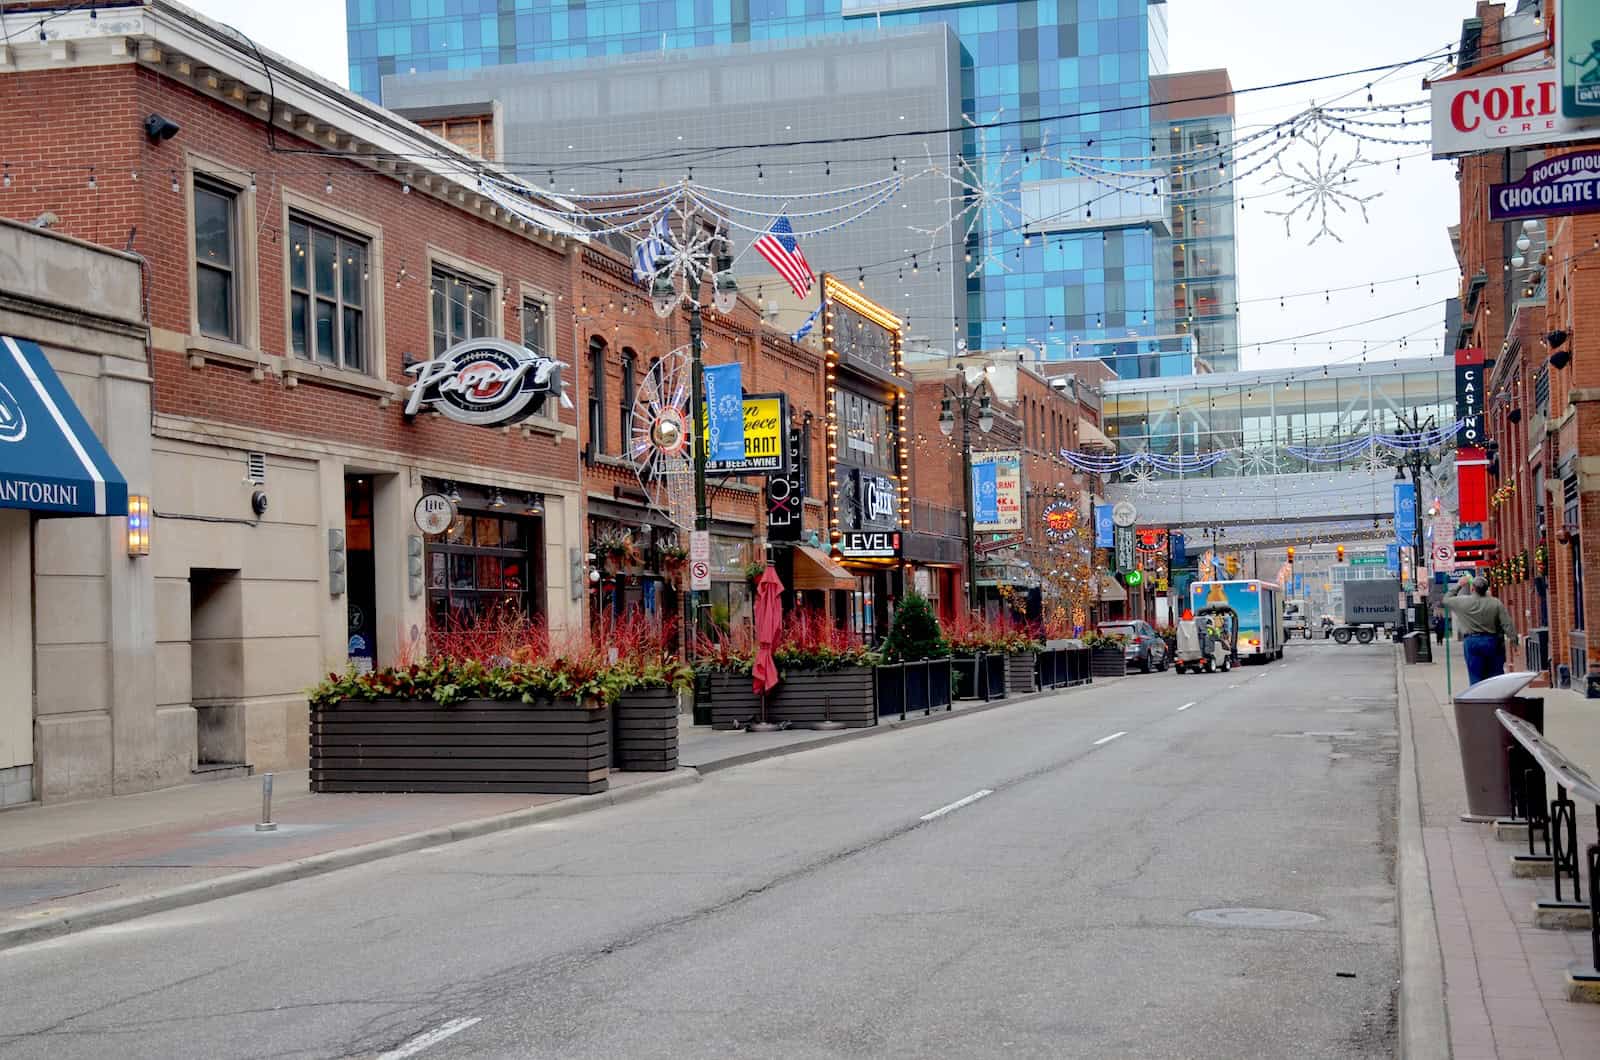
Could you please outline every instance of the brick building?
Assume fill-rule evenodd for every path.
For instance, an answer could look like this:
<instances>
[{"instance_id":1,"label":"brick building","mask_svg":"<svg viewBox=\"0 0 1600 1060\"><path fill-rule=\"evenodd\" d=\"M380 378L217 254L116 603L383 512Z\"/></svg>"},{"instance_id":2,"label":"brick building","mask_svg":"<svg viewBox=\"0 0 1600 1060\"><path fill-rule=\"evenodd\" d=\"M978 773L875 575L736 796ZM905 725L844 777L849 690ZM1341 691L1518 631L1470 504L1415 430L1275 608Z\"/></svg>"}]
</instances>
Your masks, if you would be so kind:
<instances>
[{"instance_id":1,"label":"brick building","mask_svg":"<svg viewBox=\"0 0 1600 1060\"><path fill-rule=\"evenodd\" d=\"M965 519L959 392L964 371L969 394L967 430L978 463L986 451L1017 452L1021 472L1020 530L978 534L976 544L978 599L995 604L1002 585L1028 599L1034 616L1064 584L1068 549L1093 548L1088 536L1047 535L1046 510L1072 509L1079 530L1090 525L1090 506L1099 499L1097 479L1077 472L1062 456L1062 451L1107 444L1099 429L1098 381L1111 373L1099 360L1032 365L1012 351L919 362L911 369L915 384L909 407L912 448L912 542L926 535L945 549L932 560L916 555L912 570L929 569L919 581L931 587L942 617L950 618L965 606ZM993 421L989 432L980 429L978 396L988 394ZM940 428L940 417L948 396L955 421L948 437Z\"/></svg>"},{"instance_id":2,"label":"brick building","mask_svg":"<svg viewBox=\"0 0 1600 1060\"><path fill-rule=\"evenodd\" d=\"M683 306L665 320L656 315L644 290L632 278L631 262L611 248L592 244L581 251L573 338L582 358L583 399L578 413L588 550L625 541L627 546L610 557L595 555L601 579L590 584L590 609L638 607L657 613L679 614L682 573L667 557L672 547L687 548L688 538L647 494L637 470L636 452L650 426L651 396L662 391L688 393L689 310ZM739 362L747 402L766 401L780 395L785 424L801 441L806 485L798 564L802 582L813 588L838 588L818 584L819 567L829 578L819 546L826 532L823 483L824 366L818 350L797 344L767 324L743 298L729 315L707 310L703 318L703 362L709 366ZM770 556L788 585L794 584L796 558L787 547L768 553L766 476L708 475L711 520L712 616L720 625L750 618L753 599L745 567Z\"/></svg>"},{"instance_id":3,"label":"brick building","mask_svg":"<svg viewBox=\"0 0 1600 1060\"><path fill-rule=\"evenodd\" d=\"M178 6L155 2L115 13L69 10L9 44L0 76L0 143L5 145L0 215L131 254L142 268L147 360L117 371L148 383L147 458L123 448L130 493L150 498L149 555L114 557L112 596L96 598L77 583L44 578L61 562L56 524L29 516L36 611L78 606L77 625L39 622L32 631L33 688L3 708L32 719L36 797L53 800L187 783L196 771L292 767L306 761L305 689L327 670L394 662L422 651L429 631L508 605L561 626L581 621L583 541L577 408L564 406L575 364L572 275L586 237L530 198L517 214L479 193L467 154ZM437 377L415 405L409 387L459 346L481 347L475 381L450 396ZM439 532L424 533L417 504L427 494L448 498ZM84 630L120 629L114 649ZM496 362L499 338L520 360Z\"/></svg>"},{"instance_id":4,"label":"brick building","mask_svg":"<svg viewBox=\"0 0 1600 1060\"><path fill-rule=\"evenodd\" d=\"M1498 544L1487 570L1517 622L1522 639L1513 662L1600 695L1600 642L1589 643L1588 631L1600 623L1600 596L1585 587L1600 567L1600 216L1595 213L1490 219L1491 186L1516 182L1542 161L1600 148L1600 131L1565 126L1557 137L1512 136L1459 155L1460 222L1451 232L1462 274L1462 322L1455 336L1459 363L1481 349L1484 356L1484 449L1488 467L1483 535ZM1480 3L1463 27L1459 71L1435 84L1434 92L1459 90L1476 78L1509 77L1538 80L1554 63L1544 32L1555 14L1549 5Z\"/></svg>"}]
</instances>

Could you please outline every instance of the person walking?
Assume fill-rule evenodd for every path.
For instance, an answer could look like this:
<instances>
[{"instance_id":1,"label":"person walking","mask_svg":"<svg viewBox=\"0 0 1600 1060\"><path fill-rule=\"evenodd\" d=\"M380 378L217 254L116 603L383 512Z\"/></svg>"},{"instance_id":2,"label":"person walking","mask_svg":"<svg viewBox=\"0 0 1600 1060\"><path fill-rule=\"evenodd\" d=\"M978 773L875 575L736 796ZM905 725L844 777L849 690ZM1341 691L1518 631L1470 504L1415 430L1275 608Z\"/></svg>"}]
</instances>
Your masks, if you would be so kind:
<instances>
[{"instance_id":1,"label":"person walking","mask_svg":"<svg viewBox=\"0 0 1600 1060\"><path fill-rule=\"evenodd\" d=\"M1443 645L1446 625L1444 608L1440 605L1434 605L1431 622L1437 644Z\"/></svg>"},{"instance_id":2,"label":"person walking","mask_svg":"<svg viewBox=\"0 0 1600 1060\"><path fill-rule=\"evenodd\" d=\"M1455 628L1461 636L1470 684L1475 684L1505 671L1506 641L1515 639L1516 631L1510 615L1503 603L1489 593L1489 581L1480 574L1477 578L1463 577L1452 593L1445 597L1443 604L1455 618Z\"/></svg>"}]
</instances>

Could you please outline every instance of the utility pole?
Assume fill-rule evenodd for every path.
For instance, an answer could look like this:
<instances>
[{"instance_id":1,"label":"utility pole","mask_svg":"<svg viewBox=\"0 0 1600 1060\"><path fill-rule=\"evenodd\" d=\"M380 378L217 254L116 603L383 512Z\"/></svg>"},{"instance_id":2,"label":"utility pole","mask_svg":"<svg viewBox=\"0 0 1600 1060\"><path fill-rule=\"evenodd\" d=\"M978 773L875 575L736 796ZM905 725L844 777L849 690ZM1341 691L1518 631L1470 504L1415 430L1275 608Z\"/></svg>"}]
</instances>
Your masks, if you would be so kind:
<instances>
[{"instance_id":1,"label":"utility pole","mask_svg":"<svg viewBox=\"0 0 1600 1060\"><path fill-rule=\"evenodd\" d=\"M978 608L978 594L975 539L975 517L972 474L970 426L969 418L975 398L977 403L979 427L984 434L992 430L994 419L990 400L984 381L969 389L965 368L958 365L960 385L958 390L953 390L946 383L939 422L941 431L948 437L953 433L955 406L959 406L961 421L961 447L965 510L966 554L968 577L968 607L975 612Z\"/></svg>"}]
</instances>

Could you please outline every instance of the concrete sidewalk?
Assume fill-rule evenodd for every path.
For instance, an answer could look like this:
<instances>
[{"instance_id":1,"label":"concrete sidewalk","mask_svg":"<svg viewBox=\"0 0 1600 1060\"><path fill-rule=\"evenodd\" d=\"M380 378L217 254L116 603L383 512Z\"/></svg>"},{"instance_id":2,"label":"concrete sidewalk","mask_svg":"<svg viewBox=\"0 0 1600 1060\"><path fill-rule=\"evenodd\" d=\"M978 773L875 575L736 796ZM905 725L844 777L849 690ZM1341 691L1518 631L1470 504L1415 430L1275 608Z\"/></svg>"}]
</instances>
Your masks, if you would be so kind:
<instances>
[{"instance_id":1,"label":"concrete sidewalk","mask_svg":"<svg viewBox=\"0 0 1600 1060\"><path fill-rule=\"evenodd\" d=\"M1078 688L965 705L926 717L883 717L877 727L828 732L797 729L771 733L717 732L683 717L680 728L680 768L672 773L612 773L610 791L598 796L487 794L310 794L306 769L274 776L273 831L257 831L262 788L260 776L197 784L134 795L0 811L0 949L55 935L258 888L359 863L551 818L601 808L698 781L703 773L1052 695L1069 695Z\"/></svg>"},{"instance_id":2,"label":"concrete sidewalk","mask_svg":"<svg viewBox=\"0 0 1600 1060\"><path fill-rule=\"evenodd\" d=\"M1421 843L1409 849L1401 837L1402 905L1414 920L1403 924L1407 946L1404 970L1408 1011L1402 1018L1403 1056L1452 1056L1459 1060L1501 1057L1593 1057L1600 1041L1600 1007L1566 1000L1567 968L1591 961L1589 932L1540 929L1533 924L1533 902L1553 895L1551 880L1513 878L1510 857L1527 846L1496 839L1492 825L1462 821L1467 806L1454 717L1441 647L1436 645L1433 664L1398 665L1404 755L1414 757L1415 812L1420 817ZM1600 703L1566 691L1530 688L1526 694L1545 698L1545 736L1575 760L1600 768ZM1405 880L1425 861L1427 896L1431 898L1431 926L1415 922L1427 914L1426 901L1407 903ZM1421 1040L1417 1030L1444 1024L1423 1008L1442 1005L1448 1028L1448 1043ZM1451 644L1449 690L1458 693L1468 686L1459 645ZM1593 810L1579 806L1579 848L1595 840Z\"/></svg>"}]
</instances>

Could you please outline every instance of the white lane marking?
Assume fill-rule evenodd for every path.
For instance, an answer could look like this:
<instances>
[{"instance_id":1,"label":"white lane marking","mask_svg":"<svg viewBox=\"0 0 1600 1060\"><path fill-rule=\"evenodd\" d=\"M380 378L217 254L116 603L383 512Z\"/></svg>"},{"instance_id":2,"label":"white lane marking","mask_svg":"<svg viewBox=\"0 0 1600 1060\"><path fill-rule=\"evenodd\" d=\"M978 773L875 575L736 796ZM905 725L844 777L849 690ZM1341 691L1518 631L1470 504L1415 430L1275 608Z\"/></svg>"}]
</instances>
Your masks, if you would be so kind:
<instances>
[{"instance_id":1,"label":"white lane marking","mask_svg":"<svg viewBox=\"0 0 1600 1060\"><path fill-rule=\"evenodd\" d=\"M1185 711L1195 706L1197 701L1191 701L1177 708L1178 711Z\"/></svg>"},{"instance_id":2,"label":"white lane marking","mask_svg":"<svg viewBox=\"0 0 1600 1060\"><path fill-rule=\"evenodd\" d=\"M1126 731L1119 731L1095 741L1094 746L1099 746L1105 744L1122 736L1126 735Z\"/></svg>"},{"instance_id":3,"label":"white lane marking","mask_svg":"<svg viewBox=\"0 0 1600 1060\"><path fill-rule=\"evenodd\" d=\"M973 803L993 793L993 789L984 789L963 798L922 816L920 820L926 822L937 818Z\"/></svg>"},{"instance_id":4,"label":"white lane marking","mask_svg":"<svg viewBox=\"0 0 1600 1060\"><path fill-rule=\"evenodd\" d=\"M393 1050L380 1054L377 1060L400 1060L417 1055L428 1048L471 1027L481 1021L482 1017L471 1017L454 1019L415 1037Z\"/></svg>"},{"instance_id":5,"label":"white lane marking","mask_svg":"<svg viewBox=\"0 0 1600 1060\"><path fill-rule=\"evenodd\" d=\"M1239 687L1239 684L1229 684L1231 685L1227 686L1229 689L1233 689Z\"/></svg>"}]
</instances>

